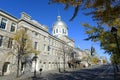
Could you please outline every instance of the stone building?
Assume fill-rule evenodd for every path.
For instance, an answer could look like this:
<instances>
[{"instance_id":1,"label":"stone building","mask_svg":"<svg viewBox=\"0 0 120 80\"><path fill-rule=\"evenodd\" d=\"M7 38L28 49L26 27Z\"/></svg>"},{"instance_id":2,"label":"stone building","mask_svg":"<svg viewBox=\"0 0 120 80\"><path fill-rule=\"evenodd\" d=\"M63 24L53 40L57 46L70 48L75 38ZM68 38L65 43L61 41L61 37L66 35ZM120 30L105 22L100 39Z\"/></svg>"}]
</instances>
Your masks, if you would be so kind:
<instances>
[{"instance_id":1,"label":"stone building","mask_svg":"<svg viewBox=\"0 0 120 80\"><path fill-rule=\"evenodd\" d=\"M100 64L107 64L108 62L106 57L104 56L100 56L99 63Z\"/></svg>"},{"instance_id":2,"label":"stone building","mask_svg":"<svg viewBox=\"0 0 120 80\"><path fill-rule=\"evenodd\" d=\"M66 24L62 21L60 16L57 16L57 21L53 24L52 29L52 34L50 34L47 26L41 24L35 20L31 20L33 19L27 14L23 12L21 15L20 19L17 18L6 12L2 10L0 10L0 73L4 72L4 76L5 75L10 74L8 73L16 71L17 67L17 54L16 50L13 49L12 46L14 43L14 42L11 37L16 31L17 30L21 28L26 28L28 29L27 32L29 36L32 40L32 45L33 43L34 48L40 52L37 56L37 60L36 64L35 61L32 61L31 64L27 70L31 71L33 72L36 68L36 72L37 70L38 72L42 65L43 71L44 71L61 68L66 67L67 67L67 61L71 59L71 57L70 55L74 48L74 40L70 39L68 36L68 28ZM33 54L32 53L29 57L30 60L32 60L35 55ZM25 70L25 67L23 67L23 70ZM3 70L4 67L4 71Z\"/></svg>"}]
</instances>

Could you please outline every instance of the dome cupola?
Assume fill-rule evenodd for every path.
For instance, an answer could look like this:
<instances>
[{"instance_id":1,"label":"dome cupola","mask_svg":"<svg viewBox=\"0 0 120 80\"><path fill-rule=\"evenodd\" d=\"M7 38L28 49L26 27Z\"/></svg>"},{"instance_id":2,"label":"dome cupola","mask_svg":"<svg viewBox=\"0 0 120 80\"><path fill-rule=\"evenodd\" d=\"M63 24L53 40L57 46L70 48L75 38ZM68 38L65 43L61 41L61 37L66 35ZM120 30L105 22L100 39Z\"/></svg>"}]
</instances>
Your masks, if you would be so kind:
<instances>
[{"instance_id":1,"label":"dome cupola","mask_svg":"<svg viewBox=\"0 0 120 80\"><path fill-rule=\"evenodd\" d=\"M68 29L66 24L61 20L61 16L57 16L57 21L53 24L52 28L52 32L53 36L59 37L60 36L68 36Z\"/></svg>"}]
</instances>

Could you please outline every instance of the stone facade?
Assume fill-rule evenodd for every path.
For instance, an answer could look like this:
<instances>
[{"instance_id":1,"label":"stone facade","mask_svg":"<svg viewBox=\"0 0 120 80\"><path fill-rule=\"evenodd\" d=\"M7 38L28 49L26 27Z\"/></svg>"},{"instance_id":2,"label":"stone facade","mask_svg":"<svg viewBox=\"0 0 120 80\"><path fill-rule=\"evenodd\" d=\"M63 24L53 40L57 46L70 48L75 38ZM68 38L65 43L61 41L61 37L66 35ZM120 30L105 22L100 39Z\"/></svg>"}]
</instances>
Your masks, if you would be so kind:
<instances>
[{"instance_id":1,"label":"stone facade","mask_svg":"<svg viewBox=\"0 0 120 80\"><path fill-rule=\"evenodd\" d=\"M90 55L90 50L80 50L79 48L75 48L74 41L68 37L68 28L66 24L62 21L60 16L57 16L57 20L54 24L53 22L52 30L52 34L50 34L47 26L41 24L35 20L31 20L33 19L27 14L23 12L21 15L20 19L17 18L9 14L2 10L0 10L0 74L2 74L6 75L10 73L11 72L15 72L17 69L17 60L18 60L17 56L18 56L17 52L13 47L14 42L12 39L12 37L16 31L22 28L23 28L27 29L27 33L29 37L32 41L32 43L35 49L40 52L37 56L37 60L36 61L32 59L35 57L35 54L30 54L29 57L29 64L23 66L21 72L25 71L25 70L34 72L36 70L37 72L41 68L45 71L56 69L63 69L64 67L67 68L69 67L68 62L72 61L73 60L77 60L71 65L77 65L81 62L82 63L86 66L88 66L88 64L86 61L82 61L82 58L87 56ZM20 67L22 65L21 63Z\"/></svg>"},{"instance_id":2,"label":"stone facade","mask_svg":"<svg viewBox=\"0 0 120 80\"><path fill-rule=\"evenodd\" d=\"M65 35L58 37L57 38L55 34L51 35L48 31L48 30L47 26L43 25L36 21L31 19L31 17L27 14L23 12L22 14L21 12L21 18L19 19L7 13L2 10L0 10L0 71L2 75L2 71L3 72L5 73L3 74L6 75L13 71L16 71L17 67L17 55L16 51L12 48L12 44L14 44L14 41L11 40L11 36L13 36L17 29L23 28L27 28L28 29L27 32L29 36L32 40L33 47L34 46L36 46L36 51L37 49L40 53L37 56L37 60L36 64L35 61L32 61L31 65L28 70L32 71L32 73L35 69L36 66L36 71L40 71L38 70L42 67L44 71L61 68L63 68L65 63L65 67L67 67L67 61L71 59L69 55L72 51L70 53L70 49L73 50L74 48L74 41L68 37L68 31L66 30L67 31ZM30 57L31 60L34 56L34 54L31 54ZM3 67L5 67L5 71L4 71L3 70ZM25 68L22 69L25 70ZM67 27L62 27L65 28Z\"/></svg>"}]
</instances>

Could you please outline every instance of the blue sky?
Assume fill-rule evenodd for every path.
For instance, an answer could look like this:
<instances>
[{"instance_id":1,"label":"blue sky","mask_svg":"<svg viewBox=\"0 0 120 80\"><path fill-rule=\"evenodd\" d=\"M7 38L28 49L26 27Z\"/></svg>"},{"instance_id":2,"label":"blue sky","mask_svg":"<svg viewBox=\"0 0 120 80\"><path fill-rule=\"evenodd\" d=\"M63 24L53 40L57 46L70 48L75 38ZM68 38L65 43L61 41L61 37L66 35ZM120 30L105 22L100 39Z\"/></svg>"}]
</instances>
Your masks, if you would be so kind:
<instances>
[{"instance_id":1,"label":"blue sky","mask_svg":"<svg viewBox=\"0 0 120 80\"><path fill-rule=\"evenodd\" d=\"M106 56L109 60L109 56L105 54L104 55L104 51L100 49L99 44L100 43L94 43L90 41L84 41L84 40L87 36L84 31L85 31L85 28L80 24L83 23L88 23L92 25L95 25L95 22L93 22L91 17L89 16L87 16L83 15L83 12L79 11L79 13L75 19L73 20L75 21L70 22L69 20L71 17L74 11L72 7L67 10L64 10L64 5L60 4L56 4L48 5L48 1L50 0L1 0L0 3L0 8L5 11L18 18L20 18L21 12L25 12L31 16L33 18L31 19L37 20L40 24L45 25L46 25L50 28L49 29L50 34L52 30L52 24L55 22L58 15L58 12L64 22L67 24L69 32L68 30L68 33L70 38L74 39L76 47L77 46L81 48L79 49L91 49L89 48L93 45L95 48L97 53L101 56Z\"/></svg>"}]
</instances>

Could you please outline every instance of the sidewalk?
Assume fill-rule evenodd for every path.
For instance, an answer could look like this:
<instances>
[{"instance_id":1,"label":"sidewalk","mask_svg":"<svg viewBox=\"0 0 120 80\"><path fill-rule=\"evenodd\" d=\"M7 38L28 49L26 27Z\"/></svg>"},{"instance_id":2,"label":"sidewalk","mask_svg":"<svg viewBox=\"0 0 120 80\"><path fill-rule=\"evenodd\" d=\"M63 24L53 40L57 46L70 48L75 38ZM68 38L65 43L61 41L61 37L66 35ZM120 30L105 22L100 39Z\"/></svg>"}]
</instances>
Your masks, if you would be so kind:
<instances>
[{"instance_id":1,"label":"sidewalk","mask_svg":"<svg viewBox=\"0 0 120 80\"><path fill-rule=\"evenodd\" d=\"M11 73L8 75L1 76L0 74L0 80L15 80L16 76L16 73Z\"/></svg>"},{"instance_id":2,"label":"sidewalk","mask_svg":"<svg viewBox=\"0 0 120 80\"><path fill-rule=\"evenodd\" d=\"M49 74L64 74L63 69L62 69L60 73L59 70L51 70L42 72L41 74L39 73L35 74L37 75L37 78L42 78L42 80L48 80L46 76ZM33 80L33 77L34 73L26 73L26 74L20 77L19 80ZM67 69L66 68L66 72L79 70L81 69L74 69L74 70L71 68Z\"/></svg>"},{"instance_id":3,"label":"sidewalk","mask_svg":"<svg viewBox=\"0 0 120 80\"><path fill-rule=\"evenodd\" d=\"M10 75L0 76L0 80L34 80L32 78L34 74L33 72L27 72L25 73L18 78L16 78L16 73L11 73ZM59 74L63 74L64 73L63 70L63 68L61 72L58 71L60 70L55 70L43 71L40 75L40 72L38 72L36 73L37 77L47 78L46 77L47 75L52 73L55 74L53 73ZM68 71L73 71L80 70L80 68L78 69L74 69L70 68L65 70L67 71L70 72ZM45 80L47 80L46 78Z\"/></svg>"}]
</instances>

